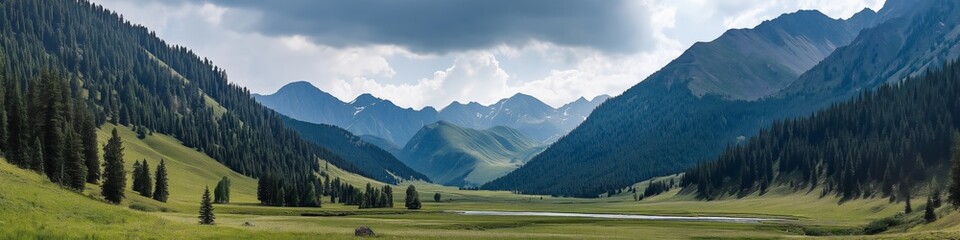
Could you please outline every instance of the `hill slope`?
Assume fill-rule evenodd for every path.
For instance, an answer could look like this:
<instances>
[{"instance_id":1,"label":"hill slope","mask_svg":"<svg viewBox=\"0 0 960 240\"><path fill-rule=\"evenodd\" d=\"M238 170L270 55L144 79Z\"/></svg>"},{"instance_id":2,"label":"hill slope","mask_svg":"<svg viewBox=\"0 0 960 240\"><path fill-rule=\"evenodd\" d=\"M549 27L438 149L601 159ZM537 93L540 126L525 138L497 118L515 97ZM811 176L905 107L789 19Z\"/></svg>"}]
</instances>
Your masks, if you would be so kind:
<instances>
[{"instance_id":1,"label":"hill slope","mask_svg":"<svg viewBox=\"0 0 960 240\"><path fill-rule=\"evenodd\" d=\"M512 171L523 164L531 157L542 149L537 142L523 135L516 130L505 127L497 127L485 130L477 130L466 128L462 128L450 123L443 121L426 126L417 133L403 149L401 155L404 162L415 169L422 172L439 184L459 186L478 186Z\"/></svg>"},{"instance_id":2,"label":"hill slope","mask_svg":"<svg viewBox=\"0 0 960 240\"><path fill-rule=\"evenodd\" d=\"M351 163L363 169L381 169L384 171L377 171L370 177L377 179L395 179L387 182L397 182L400 180L416 179L430 181L427 176L415 171L401 162L390 153L372 144L366 142L360 138L341 128L329 125L308 123L296 120L288 117L284 117L284 122L285 126L299 133L302 138L325 147L345 158L350 159Z\"/></svg>"},{"instance_id":3,"label":"hill slope","mask_svg":"<svg viewBox=\"0 0 960 240\"><path fill-rule=\"evenodd\" d=\"M362 94L349 103L344 103L306 82L294 82L283 87L274 94L266 95L253 95L257 101L283 114L302 121L339 126L359 135L369 135L384 139L396 145L405 145L423 126L439 121L446 121L462 127L478 129L485 129L497 126L507 126L518 130L528 136L541 142L552 142L564 135L582 122L596 106L610 97L603 95L590 100L582 98L556 109L529 95L519 94L488 106L473 102L465 104L457 102L452 103L439 111L432 107L417 110L399 107L388 100L381 99L369 94Z\"/></svg>"},{"instance_id":4,"label":"hill slope","mask_svg":"<svg viewBox=\"0 0 960 240\"><path fill-rule=\"evenodd\" d=\"M163 211L167 214L195 214L204 187L215 185L224 175L231 179L231 202L249 204L256 203L256 180L233 171L206 155L183 145L172 137L157 133L138 139L135 132L126 127L108 124L101 127L97 133L102 143L108 138L110 130L116 128L123 141L126 171L130 174L134 160L146 159L154 170L160 159L164 159L168 169L170 196L166 204L139 195L131 190L132 181L127 181L126 198L120 206L100 201L100 186L87 184L86 189L80 193L69 190L49 181L47 177L9 164L6 159L0 158L0 201L0 238L27 239L41 238L58 239L109 239L154 238L158 236L169 238L221 238L225 237L259 239L282 237L298 237L293 233L260 232L229 227L203 227L196 224L174 222L144 211ZM332 174L353 179L355 175L340 172ZM226 213L228 208L224 205L218 205L218 213Z\"/></svg>"},{"instance_id":5,"label":"hill slope","mask_svg":"<svg viewBox=\"0 0 960 240\"><path fill-rule=\"evenodd\" d=\"M773 95L790 84L805 72L838 48L849 44L861 29L871 26L877 15L868 9L847 20L835 20L817 12L805 11L785 15L763 23L753 29L731 30L712 42L696 44L662 69L620 95L601 104L584 123L518 170L484 186L488 189L511 189L531 193L542 193L571 196L590 197L648 178L681 171L701 160L715 156L725 145L735 143L739 136L749 136L779 114L769 115L768 111L792 111L788 107L748 101Z\"/></svg>"}]
</instances>

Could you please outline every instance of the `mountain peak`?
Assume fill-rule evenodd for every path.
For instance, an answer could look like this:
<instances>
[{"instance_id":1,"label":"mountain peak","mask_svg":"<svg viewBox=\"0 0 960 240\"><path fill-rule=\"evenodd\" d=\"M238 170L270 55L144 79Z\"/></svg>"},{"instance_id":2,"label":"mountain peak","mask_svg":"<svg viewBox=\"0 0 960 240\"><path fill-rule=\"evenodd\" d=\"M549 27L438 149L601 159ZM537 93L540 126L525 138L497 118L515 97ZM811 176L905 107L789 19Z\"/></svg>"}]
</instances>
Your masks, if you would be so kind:
<instances>
[{"instance_id":1,"label":"mountain peak","mask_svg":"<svg viewBox=\"0 0 960 240\"><path fill-rule=\"evenodd\" d=\"M279 93L292 93L305 94L303 93L312 94L319 93L328 94L324 92L310 83L305 81L296 81L287 84L282 87L275 93L272 95L276 95Z\"/></svg>"},{"instance_id":2,"label":"mountain peak","mask_svg":"<svg viewBox=\"0 0 960 240\"><path fill-rule=\"evenodd\" d=\"M367 106L375 104L384 101L384 100L376 97L369 93L364 93L356 97L351 103L350 101L350 105L357 106Z\"/></svg>"},{"instance_id":3,"label":"mountain peak","mask_svg":"<svg viewBox=\"0 0 960 240\"><path fill-rule=\"evenodd\" d=\"M510 97L511 99L518 98L534 98L533 96L526 94L518 92L519 93L517 93Z\"/></svg>"}]
</instances>

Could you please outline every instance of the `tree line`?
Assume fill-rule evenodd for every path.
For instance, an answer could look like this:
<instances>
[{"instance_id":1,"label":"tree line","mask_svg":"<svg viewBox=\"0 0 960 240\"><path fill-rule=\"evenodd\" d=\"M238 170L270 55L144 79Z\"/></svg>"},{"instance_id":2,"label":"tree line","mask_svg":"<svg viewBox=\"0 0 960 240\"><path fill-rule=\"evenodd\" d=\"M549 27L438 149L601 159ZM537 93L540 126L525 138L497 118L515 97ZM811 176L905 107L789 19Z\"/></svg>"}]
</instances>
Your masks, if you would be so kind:
<instances>
[{"instance_id":1,"label":"tree line","mask_svg":"<svg viewBox=\"0 0 960 240\"><path fill-rule=\"evenodd\" d=\"M76 85L64 80L58 73L47 70L28 80L10 76L4 69L0 69L0 82L4 87L0 91L2 106L0 115L0 149L9 162L21 168L28 169L44 174L53 182L76 191L82 191L87 183L99 183L101 176L101 170L96 133L97 129L90 106L83 101L80 95L81 89ZM0 64L5 65L3 59L4 55L0 55Z\"/></svg>"},{"instance_id":2,"label":"tree line","mask_svg":"<svg viewBox=\"0 0 960 240\"><path fill-rule=\"evenodd\" d=\"M362 190L336 177L331 180L327 174L322 173L320 178L313 176L302 177L300 182L286 182L286 178L275 178L273 174L266 174L258 180L257 195L262 205L273 206L316 207L321 207L323 197L329 197L329 203L338 203L346 205L354 205L361 209L372 208L394 208L393 188L388 184L381 187L375 187L369 183ZM422 205L415 187L411 184L406 191L405 207L409 209L420 209ZM229 188L229 180L224 178L218 186L218 190L225 180L227 188ZM435 201L439 201L439 192L435 196ZM220 194L215 194L218 199Z\"/></svg>"}]
</instances>

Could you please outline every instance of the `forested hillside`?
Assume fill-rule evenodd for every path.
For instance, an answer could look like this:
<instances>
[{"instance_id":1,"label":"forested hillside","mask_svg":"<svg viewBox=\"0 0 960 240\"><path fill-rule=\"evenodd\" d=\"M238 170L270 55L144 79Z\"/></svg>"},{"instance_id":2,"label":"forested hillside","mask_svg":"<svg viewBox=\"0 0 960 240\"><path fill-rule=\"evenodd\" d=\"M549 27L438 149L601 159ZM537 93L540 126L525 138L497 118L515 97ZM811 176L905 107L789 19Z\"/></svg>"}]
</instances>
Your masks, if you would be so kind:
<instances>
[{"instance_id":1,"label":"forested hillside","mask_svg":"<svg viewBox=\"0 0 960 240\"><path fill-rule=\"evenodd\" d=\"M726 196L741 196L757 191L763 192L773 185L786 185L798 190L823 187L823 194L834 193L845 198L880 196L907 197L910 192L925 187L944 188L947 170L950 165L951 147L958 143L954 139L960 140L960 81L960 64L954 61L940 70L926 73L924 77L909 79L897 84L884 85L875 91L869 91L849 102L833 106L806 118L781 121L750 139L749 143L729 148L716 160L686 171L681 186L696 188L699 197L708 199ZM928 185L932 179L939 176L941 181L938 187Z\"/></svg>"},{"instance_id":2,"label":"forested hillside","mask_svg":"<svg viewBox=\"0 0 960 240\"><path fill-rule=\"evenodd\" d=\"M73 93L78 100L89 106L98 123L111 122L174 136L188 146L203 152L238 172L255 177L269 172L289 178L286 185L296 181L306 182L313 178L312 170L318 170L317 158L322 158L346 170L369 176L383 176L375 172L381 169L363 169L324 148L301 139L296 132L286 129L280 115L258 104L251 98L248 90L228 82L225 71L184 47L169 45L147 29L130 23L117 14L86 1L60 0L41 1L23 0L8 0L0 4L0 48L7 57L5 68L8 81L28 89L46 87L27 80L36 78L45 68L57 73L70 88L64 93ZM56 145L54 141L42 141L43 145ZM25 101L32 104L31 96L24 96Z\"/></svg>"}]
</instances>

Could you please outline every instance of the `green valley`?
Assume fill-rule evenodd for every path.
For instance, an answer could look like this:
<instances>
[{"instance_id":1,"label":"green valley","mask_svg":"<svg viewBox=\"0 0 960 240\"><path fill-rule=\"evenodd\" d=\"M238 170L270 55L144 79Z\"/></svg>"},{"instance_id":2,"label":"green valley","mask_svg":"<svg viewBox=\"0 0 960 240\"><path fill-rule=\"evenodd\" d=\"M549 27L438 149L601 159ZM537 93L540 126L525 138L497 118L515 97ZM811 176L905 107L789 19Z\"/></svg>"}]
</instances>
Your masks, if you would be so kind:
<instances>
[{"instance_id":1,"label":"green valley","mask_svg":"<svg viewBox=\"0 0 960 240\"><path fill-rule=\"evenodd\" d=\"M738 239L960 239L960 14L960 0L807 1L800 2L638 1L418 1L40 0L0 0L0 239Z\"/></svg>"}]
</instances>

